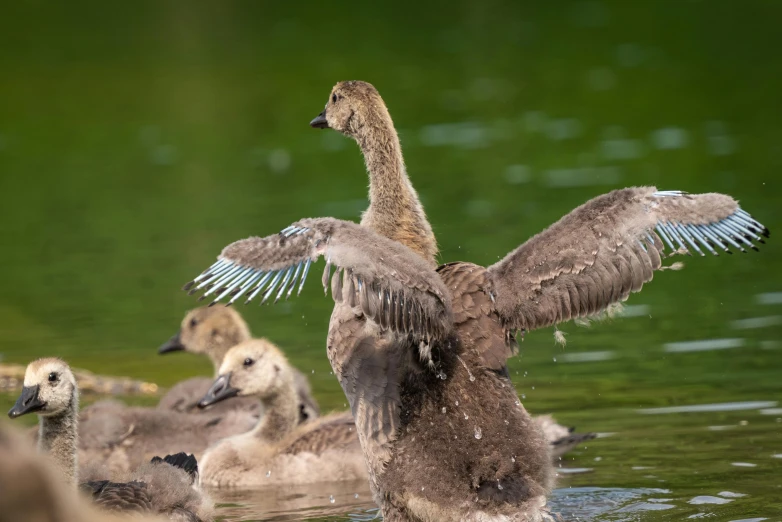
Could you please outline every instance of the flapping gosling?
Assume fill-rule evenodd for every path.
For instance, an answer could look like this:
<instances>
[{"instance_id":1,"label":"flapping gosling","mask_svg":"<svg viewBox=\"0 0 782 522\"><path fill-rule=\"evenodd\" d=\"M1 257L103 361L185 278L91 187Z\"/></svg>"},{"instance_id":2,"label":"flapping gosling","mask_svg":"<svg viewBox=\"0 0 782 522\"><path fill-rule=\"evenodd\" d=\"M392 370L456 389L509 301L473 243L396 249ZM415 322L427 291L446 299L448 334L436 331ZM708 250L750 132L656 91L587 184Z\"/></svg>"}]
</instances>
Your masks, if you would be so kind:
<instances>
[{"instance_id":1,"label":"flapping gosling","mask_svg":"<svg viewBox=\"0 0 782 522\"><path fill-rule=\"evenodd\" d=\"M182 351L205 355L211 360L216 377L226 353L231 347L252 338L249 328L239 313L233 309L223 306L197 308L188 312L183 319L179 332L159 348L160 354ZM260 415L260 405L256 399L238 399L221 403L206 409L197 408L198 402L211 387L213 379L201 378L192 378L179 383L160 399L158 408L192 413L201 411L213 413L236 409ZM299 398L300 422L319 417L319 407L312 395L308 380L299 370L292 368Z\"/></svg>"},{"instance_id":2,"label":"flapping gosling","mask_svg":"<svg viewBox=\"0 0 782 522\"><path fill-rule=\"evenodd\" d=\"M295 378L290 365L282 353L268 341L257 339L244 342L234 347L226 354L217 379L200 404L206 406L233 397L254 397L262 402L265 414L252 431L222 440L208 449L201 460L201 482L212 486L255 487L366 479L367 471L356 434L355 425L349 412L328 415L304 424L298 424L298 400L294 385Z\"/></svg>"},{"instance_id":3,"label":"flapping gosling","mask_svg":"<svg viewBox=\"0 0 782 522\"><path fill-rule=\"evenodd\" d=\"M350 403L370 475L370 485L387 521L439 520L528 521L550 517L544 506L553 478L550 450L541 432L519 402L507 374L506 361L516 350L516 334L599 312L639 290L661 266L666 244L673 252L745 248L769 233L730 197L718 194L693 195L644 187L613 191L586 203L488 268L464 262L450 263L432 271L430 262L400 243L354 223L329 218L303 219L272 236L237 241L224 249L217 262L185 287L232 302L241 297L277 300L303 285L313 261L323 256L328 259L323 281L327 287L332 264L338 269L330 281L335 305L327 340L328 357ZM312 124L333 128L355 139L362 147L374 138L366 134L384 126L388 137L394 130L377 90L363 82L342 82L335 87L324 112ZM398 148L398 142L386 140L385 147Z\"/></svg>"},{"instance_id":4,"label":"flapping gosling","mask_svg":"<svg viewBox=\"0 0 782 522\"><path fill-rule=\"evenodd\" d=\"M192 487L197 473L195 457L182 454L164 459L156 458L129 476L130 480L119 482L106 480L85 482L80 488L90 493L98 505L111 510L148 512L166 515L172 520L193 522L212 519L212 502ZM57 357L35 360L27 366L22 394L9 412L9 417L16 418L25 414L34 413L38 414L40 430L39 449L50 456L67 483L74 487L77 482L78 399L79 395L75 379L68 365Z\"/></svg>"},{"instance_id":5,"label":"flapping gosling","mask_svg":"<svg viewBox=\"0 0 782 522\"><path fill-rule=\"evenodd\" d=\"M363 127L361 133L344 132L357 140L363 155L370 180L370 207L362 214L361 225L369 228L380 235L396 241L410 248L433 266L437 265L435 257L438 249L435 238L418 196L409 179L403 159L398 137L387 109L374 88L362 82L347 82L337 86L331 95L332 120L344 120L346 129L355 117ZM549 415L533 418L551 445L553 458L557 459L581 443L596 437L593 433L580 434L559 425ZM325 110L309 124L316 128L329 128Z\"/></svg>"}]
</instances>

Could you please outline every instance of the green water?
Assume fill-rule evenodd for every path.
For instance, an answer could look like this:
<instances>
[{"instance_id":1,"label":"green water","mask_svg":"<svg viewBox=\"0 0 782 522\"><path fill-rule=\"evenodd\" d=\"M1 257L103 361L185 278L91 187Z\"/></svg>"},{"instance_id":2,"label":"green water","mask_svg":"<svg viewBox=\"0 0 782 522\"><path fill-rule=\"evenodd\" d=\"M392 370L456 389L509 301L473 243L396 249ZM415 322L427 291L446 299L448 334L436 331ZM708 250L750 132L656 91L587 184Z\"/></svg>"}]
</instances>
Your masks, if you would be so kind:
<instances>
[{"instance_id":1,"label":"green water","mask_svg":"<svg viewBox=\"0 0 782 522\"><path fill-rule=\"evenodd\" d=\"M224 244L249 235L274 233L300 217L326 215L356 220L365 203L367 179L356 146L334 133L309 129L307 122L321 110L333 83L345 79L371 80L384 96L400 132L408 168L441 244L442 259L490 263L583 201L617 187L644 184L666 189L727 192L773 231L782 230L782 122L782 34L779 30L782 4L774 1L628 1L576 2L454 2L432 7L419 2L370 3L160 2L51 4L34 0L5 6L0 22L0 242L3 278L0 296L0 352L7 362L25 363L38 356L57 355L91 371L132 376L168 386L185 377L210 372L208 362L184 355L159 357L155 349L175 331L185 311L196 303L178 288L211 263ZM584 329L566 323L567 347L555 346L551 329L529 334L510 370L532 413L553 412L563 423L609 435L566 457L564 466L590 470L566 475L551 503L565 514L584 520L681 520L697 514L724 521L761 517L777 521L782 507L782 412L767 404L739 411L641 414L641 408L748 401L782 401L782 298L782 282L780 241L775 235L758 254L685 259L685 271L663 273L628 302L634 315ZM295 300L273 307L240 307L255 332L277 342L299 368L309 373L316 396L326 410L346 403L325 357L324 340L331 304L314 282ZM220 511L229 519L264 519L252 496L237 497ZM322 511L274 516L279 520L352 511L353 495L336 496L332 505L324 492ZM665 352L664 343L738 338L713 351ZM746 495L722 504L691 504L694 498L727 492ZM605 361L567 362L581 352L609 352ZM766 322L737 322L762 316Z\"/></svg>"}]
</instances>

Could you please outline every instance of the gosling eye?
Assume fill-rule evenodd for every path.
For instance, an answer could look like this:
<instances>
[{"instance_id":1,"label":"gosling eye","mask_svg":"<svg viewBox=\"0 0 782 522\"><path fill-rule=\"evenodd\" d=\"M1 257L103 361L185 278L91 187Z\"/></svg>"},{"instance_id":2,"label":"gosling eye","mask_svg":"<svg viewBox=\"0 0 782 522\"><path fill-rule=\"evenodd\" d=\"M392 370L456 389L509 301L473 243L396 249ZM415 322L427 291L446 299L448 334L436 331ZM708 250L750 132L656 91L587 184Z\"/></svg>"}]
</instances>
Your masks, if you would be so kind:
<instances>
[{"instance_id":1,"label":"gosling eye","mask_svg":"<svg viewBox=\"0 0 782 522\"><path fill-rule=\"evenodd\" d=\"M193 318L192 317L189 324L191 328L194 328L198 323L197 319Z\"/></svg>"},{"instance_id":2,"label":"gosling eye","mask_svg":"<svg viewBox=\"0 0 782 522\"><path fill-rule=\"evenodd\" d=\"M55 372L51 372L48 377L48 381L51 383L54 383L58 381L58 374Z\"/></svg>"},{"instance_id":3,"label":"gosling eye","mask_svg":"<svg viewBox=\"0 0 782 522\"><path fill-rule=\"evenodd\" d=\"M246 358L243 363L244 367L248 367L253 365L254 364L254 360L250 358Z\"/></svg>"},{"instance_id":4,"label":"gosling eye","mask_svg":"<svg viewBox=\"0 0 782 522\"><path fill-rule=\"evenodd\" d=\"M332 102L335 103L336 103L338 98L337 99L337 94L332 94Z\"/></svg>"}]
</instances>

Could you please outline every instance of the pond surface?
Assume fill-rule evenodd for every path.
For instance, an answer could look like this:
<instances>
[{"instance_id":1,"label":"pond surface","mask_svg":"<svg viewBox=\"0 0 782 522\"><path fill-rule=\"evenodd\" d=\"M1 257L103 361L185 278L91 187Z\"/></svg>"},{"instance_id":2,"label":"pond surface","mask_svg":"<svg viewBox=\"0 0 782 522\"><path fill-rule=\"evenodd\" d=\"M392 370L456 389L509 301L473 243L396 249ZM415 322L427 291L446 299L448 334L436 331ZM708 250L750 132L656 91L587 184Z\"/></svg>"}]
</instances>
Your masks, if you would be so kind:
<instances>
[{"instance_id":1,"label":"pond surface","mask_svg":"<svg viewBox=\"0 0 782 522\"><path fill-rule=\"evenodd\" d=\"M552 328L528 334L510 369L519 394L531 413L553 413L560 422L603 435L565 457L551 505L570 520L778 520L782 511L782 246L782 117L782 34L779 30L782 4L758 0L739 3L691 1L452 2L447 9L404 0L385 5L357 1L335 4L143 2L112 4L90 1L74 4L16 3L0 19L0 245L3 279L0 295L0 353L7 362L26 363L38 356L56 355L97 373L131 376L168 386L188 376L211 373L207 361L183 355L160 358L155 349L175 331L185 311L197 303L178 288L209 265L225 244L242 237L274 233L300 217L326 215L355 220L366 205L366 175L356 146L337 134L308 128L336 80L365 79L379 87L399 129L410 175L425 205L441 247L441 259L491 263L577 205L612 188L652 184L663 190L729 192L773 234L758 254L683 259L685 270L664 272L626 303L625 316L584 328L565 323L566 347L555 345ZM347 407L326 359L324 339L332 302L313 283L296 299L275 307L240 307L256 335L271 338L308 375L323 410ZM225 520L348 520L348 514L375 516L365 486L327 485L302 491L218 492ZM0 406L7 409L14 398L0 395Z\"/></svg>"}]
</instances>

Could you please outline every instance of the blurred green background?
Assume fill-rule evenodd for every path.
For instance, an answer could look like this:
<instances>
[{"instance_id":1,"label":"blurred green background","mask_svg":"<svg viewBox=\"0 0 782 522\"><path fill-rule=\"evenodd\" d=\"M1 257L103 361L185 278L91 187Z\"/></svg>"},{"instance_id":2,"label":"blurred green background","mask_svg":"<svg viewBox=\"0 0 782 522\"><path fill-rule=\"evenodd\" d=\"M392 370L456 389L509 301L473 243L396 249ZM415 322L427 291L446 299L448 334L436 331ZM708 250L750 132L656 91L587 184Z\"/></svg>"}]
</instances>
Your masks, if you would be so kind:
<instances>
[{"instance_id":1,"label":"blurred green background","mask_svg":"<svg viewBox=\"0 0 782 522\"><path fill-rule=\"evenodd\" d=\"M0 243L3 279L0 295L0 352L5 362L26 363L39 356L56 355L93 372L136 377L168 386L185 377L212 372L207 361L183 354L159 357L155 349L176 331L185 311L197 304L179 288L211 263L224 245L243 236L272 234L301 217L326 215L355 220L366 205L367 178L357 146L334 132L311 130L307 123L321 110L334 83L347 79L369 80L382 93L399 130L409 174L424 203L446 261L460 259L489 264L585 200L617 187L651 184L665 190L729 192L773 233L759 254L684 259L685 271L662 273L630 301L632 316L584 329L566 323L567 348L555 346L551 330L529 333L510 370L532 413L554 412L560 420L586 430L617 433L570 458L593 472L572 477L572 485L666 488L681 498L671 510L649 513L643 518L709 513L717 518L780 512L782 453L779 412L637 415L633 408L753 400L782 401L782 283L780 242L773 232L782 230L782 118L781 3L774 0L541 2L201 2L20 2L4 6L0 27ZM255 333L277 342L310 379L323 408L342 408L345 400L325 358L325 334L332 303L314 282L296 299L275 307L239 306ZM666 352L665 343L720 338L740 339L734 348L680 353ZM731 489L749 496L720 507L687 504L689 497ZM604 360L575 364L569 354L609 351ZM653 479L631 467L657 466ZM757 464L752 468L731 466L734 459ZM9 406L14 397L0 395L0 406ZM708 430L708 425L730 425L725 431Z\"/></svg>"}]
</instances>

